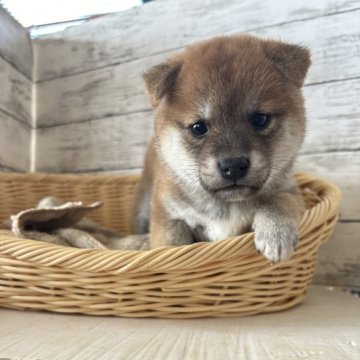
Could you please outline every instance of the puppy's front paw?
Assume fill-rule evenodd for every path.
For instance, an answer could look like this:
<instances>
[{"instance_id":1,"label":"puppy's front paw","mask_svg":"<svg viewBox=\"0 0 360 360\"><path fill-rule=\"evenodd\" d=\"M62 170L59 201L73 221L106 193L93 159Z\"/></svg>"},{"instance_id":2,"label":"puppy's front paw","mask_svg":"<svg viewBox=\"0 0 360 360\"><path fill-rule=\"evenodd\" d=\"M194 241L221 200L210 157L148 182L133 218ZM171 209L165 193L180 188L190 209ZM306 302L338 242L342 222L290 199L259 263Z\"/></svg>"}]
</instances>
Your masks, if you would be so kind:
<instances>
[{"instance_id":1,"label":"puppy's front paw","mask_svg":"<svg viewBox=\"0 0 360 360\"><path fill-rule=\"evenodd\" d=\"M293 221L275 221L271 219L264 219L255 225L255 245L258 251L260 251L266 258L272 262L283 261L287 260L293 253L298 242L298 236L297 227Z\"/></svg>"}]
</instances>

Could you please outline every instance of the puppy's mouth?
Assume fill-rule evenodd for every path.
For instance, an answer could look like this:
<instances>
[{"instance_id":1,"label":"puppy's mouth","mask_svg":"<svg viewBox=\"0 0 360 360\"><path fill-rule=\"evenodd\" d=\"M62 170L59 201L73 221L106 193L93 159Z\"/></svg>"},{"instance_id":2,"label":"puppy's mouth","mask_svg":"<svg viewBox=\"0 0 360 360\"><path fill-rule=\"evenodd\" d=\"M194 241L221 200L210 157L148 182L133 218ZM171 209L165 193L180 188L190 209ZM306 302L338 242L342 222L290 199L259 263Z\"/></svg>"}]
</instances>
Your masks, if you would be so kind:
<instances>
[{"instance_id":1,"label":"puppy's mouth","mask_svg":"<svg viewBox=\"0 0 360 360\"><path fill-rule=\"evenodd\" d=\"M201 186L210 194L215 198L227 202L235 202L240 201L256 196L261 192L263 188L266 183L268 177L264 178L261 176L254 176L247 178L237 180L229 181L230 180L225 181L222 179L214 179L209 176L205 178L199 174L199 178Z\"/></svg>"},{"instance_id":2,"label":"puppy's mouth","mask_svg":"<svg viewBox=\"0 0 360 360\"><path fill-rule=\"evenodd\" d=\"M208 189L213 195L226 201L237 201L251 197L255 195L259 192L260 188L261 187L249 185L239 184L234 183L234 184L223 187L221 187L213 189Z\"/></svg>"},{"instance_id":3,"label":"puppy's mouth","mask_svg":"<svg viewBox=\"0 0 360 360\"><path fill-rule=\"evenodd\" d=\"M232 185L215 189L213 189L213 193L226 192L247 191L252 191L250 192L258 191L259 188L254 186L238 184L232 184Z\"/></svg>"},{"instance_id":4,"label":"puppy's mouth","mask_svg":"<svg viewBox=\"0 0 360 360\"><path fill-rule=\"evenodd\" d=\"M228 186L218 188L213 190L213 191L217 192L218 191L233 190L237 190L247 188L251 188L255 189L258 187L247 185L237 184L233 184Z\"/></svg>"}]
</instances>

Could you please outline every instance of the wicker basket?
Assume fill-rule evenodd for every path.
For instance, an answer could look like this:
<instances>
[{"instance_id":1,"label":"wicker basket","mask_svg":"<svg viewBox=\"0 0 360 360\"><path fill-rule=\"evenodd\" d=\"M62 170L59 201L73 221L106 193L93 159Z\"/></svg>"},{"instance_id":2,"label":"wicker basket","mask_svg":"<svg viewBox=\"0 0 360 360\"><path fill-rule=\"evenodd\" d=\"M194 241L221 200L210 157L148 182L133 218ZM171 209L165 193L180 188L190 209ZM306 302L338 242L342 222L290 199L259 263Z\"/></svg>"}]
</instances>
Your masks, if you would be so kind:
<instances>
[{"instance_id":1,"label":"wicker basket","mask_svg":"<svg viewBox=\"0 0 360 360\"><path fill-rule=\"evenodd\" d=\"M0 306L15 309L33 309L67 313L80 313L92 315L111 315L129 317L193 318L206 316L219 317L263 313L283 310L302 302L314 273L317 252L320 245L330 237L337 220L340 191L332 184L305 174L299 174L297 178L301 186L308 209L304 215L300 227L301 240L296 252L289 261L272 265L260 254L256 254L252 233L214 243L200 243L179 247L162 248L149 251L122 251L69 248L35 241L15 238L7 231L0 231ZM137 177L89 176L30 174L0 174L0 222L18 211L34 206L42 196L52 195L67 200L80 200L87 202L102 200L106 204L91 217L103 225L128 232L128 211Z\"/></svg>"}]
</instances>

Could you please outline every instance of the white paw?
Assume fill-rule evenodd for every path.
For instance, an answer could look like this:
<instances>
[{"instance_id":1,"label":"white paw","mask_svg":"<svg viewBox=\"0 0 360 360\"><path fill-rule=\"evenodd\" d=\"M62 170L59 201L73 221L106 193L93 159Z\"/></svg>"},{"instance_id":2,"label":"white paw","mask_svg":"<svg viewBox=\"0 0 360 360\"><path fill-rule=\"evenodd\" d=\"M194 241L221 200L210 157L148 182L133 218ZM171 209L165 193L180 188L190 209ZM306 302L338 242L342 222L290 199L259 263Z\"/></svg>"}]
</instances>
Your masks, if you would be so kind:
<instances>
[{"instance_id":1,"label":"white paw","mask_svg":"<svg viewBox=\"0 0 360 360\"><path fill-rule=\"evenodd\" d=\"M267 219L264 221L258 222L255 227L255 243L256 249L262 253L266 258L272 262L275 262L288 260L293 253L298 242L298 236L297 227L293 221L274 221L271 219Z\"/></svg>"}]
</instances>

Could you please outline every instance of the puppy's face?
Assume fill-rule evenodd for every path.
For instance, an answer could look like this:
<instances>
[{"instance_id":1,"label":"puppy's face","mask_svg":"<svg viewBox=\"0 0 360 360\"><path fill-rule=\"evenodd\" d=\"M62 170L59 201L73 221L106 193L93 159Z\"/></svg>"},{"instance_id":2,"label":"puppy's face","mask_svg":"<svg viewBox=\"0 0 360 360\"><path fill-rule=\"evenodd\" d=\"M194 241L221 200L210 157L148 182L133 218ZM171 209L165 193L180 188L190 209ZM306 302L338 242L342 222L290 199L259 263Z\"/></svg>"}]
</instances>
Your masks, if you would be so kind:
<instances>
[{"instance_id":1,"label":"puppy's face","mask_svg":"<svg viewBox=\"0 0 360 360\"><path fill-rule=\"evenodd\" d=\"M156 111L155 133L161 157L179 180L188 184L189 190L201 187L214 196L227 201L238 201L270 189L275 182L289 170L303 139L305 127L305 120L301 87L310 62L308 52L299 47L278 42L261 40L250 36L233 36L216 38L191 47L169 61L150 70L145 76L145 81Z\"/></svg>"}]
</instances>

